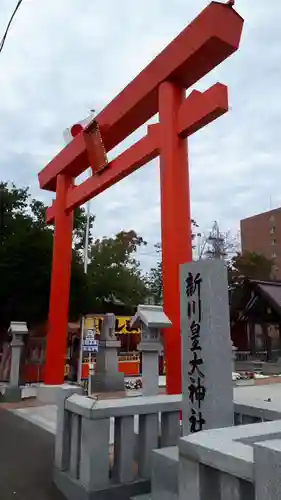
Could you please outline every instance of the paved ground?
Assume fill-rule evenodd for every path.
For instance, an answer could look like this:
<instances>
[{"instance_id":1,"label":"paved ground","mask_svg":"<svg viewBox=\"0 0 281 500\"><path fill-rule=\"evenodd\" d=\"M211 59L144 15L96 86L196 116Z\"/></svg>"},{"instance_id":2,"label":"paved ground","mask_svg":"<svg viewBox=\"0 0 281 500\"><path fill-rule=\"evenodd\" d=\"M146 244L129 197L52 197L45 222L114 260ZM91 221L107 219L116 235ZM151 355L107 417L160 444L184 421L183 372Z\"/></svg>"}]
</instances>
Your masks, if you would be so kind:
<instances>
[{"instance_id":1,"label":"paved ground","mask_svg":"<svg viewBox=\"0 0 281 500\"><path fill-rule=\"evenodd\" d=\"M54 436L50 433L18 416L7 410L0 408L0 500L65 500L52 483L53 454Z\"/></svg>"}]
</instances>

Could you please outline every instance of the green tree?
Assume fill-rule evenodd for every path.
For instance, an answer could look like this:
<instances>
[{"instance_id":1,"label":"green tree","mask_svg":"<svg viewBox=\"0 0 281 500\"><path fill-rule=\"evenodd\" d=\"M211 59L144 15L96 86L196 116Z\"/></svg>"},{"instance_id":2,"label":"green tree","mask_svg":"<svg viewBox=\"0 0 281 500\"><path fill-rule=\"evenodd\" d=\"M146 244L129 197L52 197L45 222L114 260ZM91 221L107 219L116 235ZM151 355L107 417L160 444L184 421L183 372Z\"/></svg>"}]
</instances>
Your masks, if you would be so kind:
<instances>
[{"instance_id":1,"label":"green tree","mask_svg":"<svg viewBox=\"0 0 281 500\"><path fill-rule=\"evenodd\" d=\"M104 300L111 299L117 299L129 306L134 306L144 301L147 294L147 290L145 280L142 274L139 261L135 257L135 253L141 246L145 246L146 242L132 230L127 232L123 231L119 233L113 238L106 238L98 239L92 244L90 252L90 262L88 268L88 275L90 291L93 298L93 312L101 310L102 305Z\"/></svg>"},{"instance_id":2,"label":"green tree","mask_svg":"<svg viewBox=\"0 0 281 500\"><path fill-rule=\"evenodd\" d=\"M18 320L32 322L37 322L47 320L51 271L53 236L53 229L45 224L45 206L40 200L31 200L28 188L21 188L1 182L0 187L0 277L1 284L0 291L0 326L7 326L11 320ZM86 278L83 271L81 255L73 248L70 312L71 317L76 317L81 312L82 304L86 307L89 295ZM83 223L85 226L85 214L83 209L80 213L80 221L76 221L77 241L82 241Z\"/></svg>"},{"instance_id":3,"label":"green tree","mask_svg":"<svg viewBox=\"0 0 281 500\"><path fill-rule=\"evenodd\" d=\"M271 280L274 272L274 263L272 259L267 259L264 255L253 252L244 252L242 253L237 253L231 260L228 267L228 277L230 286L234 287L242 284L245 279L266 280Z\"/></svg>"},{"instance_id":4,"label":"green tree","mask_svg":"<svg viewBox=\"0 0 281 500\"><path fill-rule=\"evenodd\" d=\"M79 251L84 249L85 241L85 236L87 221L87 216L86 212L84 208L79 207L74 210L73 238L73 248ZM46 211L46 207L42 201L34 199L32 199L30 203L30 208L33 220L33 223L38 225L42 228L46 226L45 217ZM93 238L91 232L95 218L91 213L89 221L89 237L88 244L91 245ZM27 195L28 198L28 191L23 190Z\"/></svg>"},{"instance_id":5,"label":"green tree","mask_svg":"<svg viewBox=\"0 0 281 500\"><path fill-rule=\"evenodd\" d=\"M163 296L162 270L161 246L161 243L157 243L154 247L156 251L160 258L157 262L156 267L151 268L149 272L146 277L147 288L149 292L149 296L153 299L154 303L158 305L162 304ZM200 227L195 220L191 218L192 236L192 241L194 241L196 237L196 229Z\"/></svg>"},{"instance_id":6,"label":"green tree","mask_svg":"<svg viewBox=\"0 0 281 500\"><path fill-rule=\"evenodd\" d=\"M157 262L156 267L151 268L149 272L146 277L147 288L148 288L150 297L156 305L161 305L163 300L163 291L162 270L161 243L156 243L154 247L160 259Z\"/></svg>"}]
</instances>

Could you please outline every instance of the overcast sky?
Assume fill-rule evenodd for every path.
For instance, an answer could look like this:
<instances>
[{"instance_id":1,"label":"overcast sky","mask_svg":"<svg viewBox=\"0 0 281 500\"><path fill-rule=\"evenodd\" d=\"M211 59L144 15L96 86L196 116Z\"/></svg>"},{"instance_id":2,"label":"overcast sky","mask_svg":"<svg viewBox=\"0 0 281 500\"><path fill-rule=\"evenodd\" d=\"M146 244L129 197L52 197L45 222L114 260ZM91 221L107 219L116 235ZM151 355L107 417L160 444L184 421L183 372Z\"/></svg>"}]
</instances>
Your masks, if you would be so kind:
<instances>
[{"instance_id":1,"label":"overcast sky","mask_svg":"<svg viewBox=\"0 0 281 500\"><path fill-rule=\"evenodd\" d=\"M3 51L0 55L0 180L13 181L19 186L30 186L33 195L50 202L49 194L38 190L37 172L63 147L63 129L88 115L90 108L100 110L135 76L209 3L205 0L24 0L12 26ZM203 90L218 81L228 85L231 111L189 139L189 163L191 175L191 194L192 214L204 232L209 230L213 220L218 220L222 231L238 232L240 219L281 204L281 0L236 0L236 9L245 19L244 31L239 51L197 84L196 88ZM146 166L92 201L91 208L97 217L93 236L99 237L112 235L121 230L134 229L149 242L148 248L142 252L142 265L147 268L155 262L154 244L160 239L159 173L157 161ZM0 29L2 33L17 0L0 0Z\"/></svg>"}]
</instances>

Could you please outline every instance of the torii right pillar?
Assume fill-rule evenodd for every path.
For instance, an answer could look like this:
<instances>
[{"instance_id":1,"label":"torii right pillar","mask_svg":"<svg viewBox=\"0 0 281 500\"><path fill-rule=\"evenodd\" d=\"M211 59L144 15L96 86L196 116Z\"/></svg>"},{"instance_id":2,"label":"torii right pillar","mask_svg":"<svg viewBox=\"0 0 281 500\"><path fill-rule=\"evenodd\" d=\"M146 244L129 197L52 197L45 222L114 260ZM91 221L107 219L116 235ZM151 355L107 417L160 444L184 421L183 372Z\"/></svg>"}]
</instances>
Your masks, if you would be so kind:
<instances>
[{"instance_id":1,"label":"torii right pillar","mask_svg":"<svg viewBox=\"0 0 281 500\"><path fill-rule=\"evenodd\" d=\"M165 334L165 357L169 372L166 389L169 394L181 393L181 349L180 334L179 265L192 260L192 250L189 181L187 149L187 140L178 136L178 119L180 107L185 98L185 90L169 82L165 82L160 85L159 92L159 118L161 130L160 165L161 209L162 257L163 301L165 313L172 323L172 327Z\"/></svg>"}]
</instances>

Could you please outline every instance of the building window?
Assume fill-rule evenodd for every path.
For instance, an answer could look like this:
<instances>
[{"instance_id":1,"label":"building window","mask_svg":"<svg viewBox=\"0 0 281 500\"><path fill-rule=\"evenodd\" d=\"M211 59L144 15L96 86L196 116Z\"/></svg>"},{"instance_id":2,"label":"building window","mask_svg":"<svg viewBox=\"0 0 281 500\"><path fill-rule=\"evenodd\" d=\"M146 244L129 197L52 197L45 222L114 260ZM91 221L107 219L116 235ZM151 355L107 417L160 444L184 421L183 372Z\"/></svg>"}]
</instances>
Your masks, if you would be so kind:
<instances>
[{"instance_id":1,"label":"building window","mask_svg":"<svg viewBox=\"0 0 281 500\"><path fill-rule=\"evenodd\" d=\"M276 259L277 256L275 252L272 252L272 259Z\"/></svg>"},{"instance_id":2,"label":"building window","mask_svg":"<svg viewBox=\"0 0 281 500\"><path fill-rule=\"evenodd\" d=\"M277 242L276 238L273 238L271 242L271 245L274 246L275 246Z\"/></svg>"},{"instance_id":3,"label":"building window","mask_svg":"<svg viewBox=\"0 0 281 500\"><path fill-rule=\"evenodd\" d=\"M273 225L270 230L271 235L272 234L275 234L276 230L275 226Z\"/></svg>"},{"instance_id":4,"label":"building window","mask_svg":"<svg viewBox=\"0 0 281 500\"><path fill-rule=\"evenodd\" d=\"M271 222L275 222L275 218L274 215L271 215L269 219L270 221Z\"/></svg>"}]
</instances>

